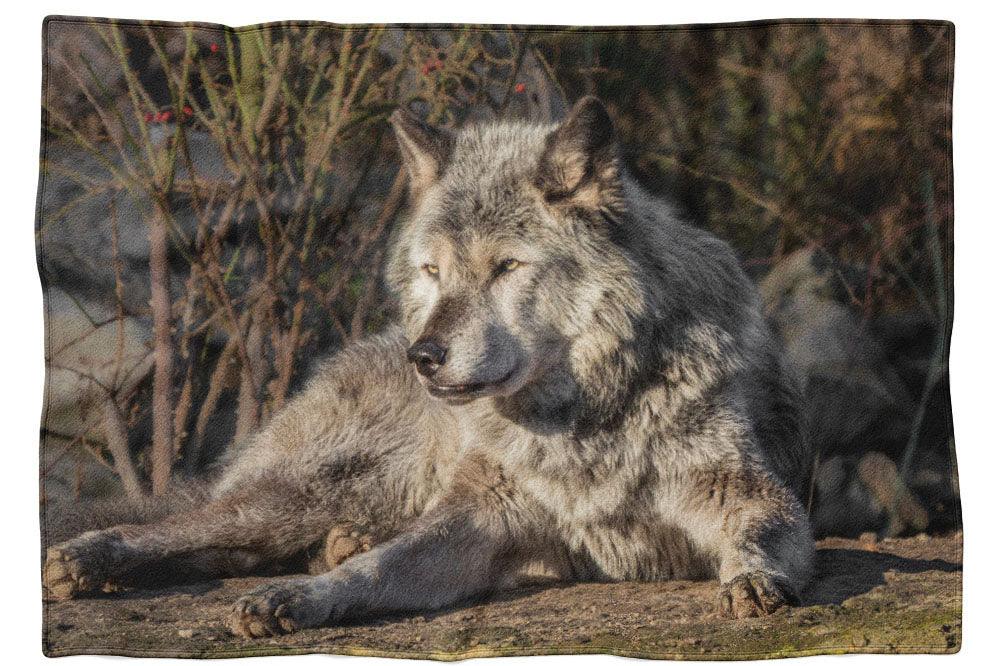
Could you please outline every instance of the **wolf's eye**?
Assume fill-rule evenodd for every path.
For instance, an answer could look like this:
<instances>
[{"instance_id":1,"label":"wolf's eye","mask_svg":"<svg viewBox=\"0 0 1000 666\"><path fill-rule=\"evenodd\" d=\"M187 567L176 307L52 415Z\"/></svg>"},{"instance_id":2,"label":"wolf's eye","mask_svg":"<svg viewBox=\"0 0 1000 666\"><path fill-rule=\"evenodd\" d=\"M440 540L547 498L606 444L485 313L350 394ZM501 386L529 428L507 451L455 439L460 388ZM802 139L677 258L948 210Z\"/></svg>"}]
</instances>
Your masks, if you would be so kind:
<instances>
[{"instance_id":1,"label":"wolf's eye","mask_svg":"<svg viewBox=\"0 0 1000 666\"><path fill-rule=\"evenodd\" d=\"M429 275L433 277L437 277L439 273L439 267L435 264L426 263L421 266L421 269Z\"/></svg>"},{"instance_id":2,"label":"wolf's eye","mask_svg":"<svg viewBox=\"0 0 1000 666\"><path fill-rule=\"evenodd\" d=\"M515 259L511 258L507 259L500 263L498 272L509 272L513 271L522 266L522 263Z\"/></svg>"}]
</instances>

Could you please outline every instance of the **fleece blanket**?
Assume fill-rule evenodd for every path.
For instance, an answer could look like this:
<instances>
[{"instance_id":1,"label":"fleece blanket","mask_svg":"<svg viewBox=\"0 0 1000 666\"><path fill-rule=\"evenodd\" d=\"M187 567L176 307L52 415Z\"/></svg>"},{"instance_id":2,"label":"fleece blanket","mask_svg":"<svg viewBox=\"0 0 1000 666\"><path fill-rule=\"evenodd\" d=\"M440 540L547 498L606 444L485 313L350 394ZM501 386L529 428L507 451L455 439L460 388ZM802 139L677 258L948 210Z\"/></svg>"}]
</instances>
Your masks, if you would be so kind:
<instances>
[{"instance_id":1,"label":"fleece blanket","mask_svg":"<svg viewBox=\"0 0 1000 666\"><path fill-rule=\"evenodd\" d=\"M270 24L242 27L50 16L45 22L37 249L46 315L45 404L41 430L41 565L45 653L212 657L314 652L447 659L515 654L602 653L652 658L742 659L844 652L955 652L961 643L961 523L948 380L952 303L951 103L954 27L943 21L804 20L656 27Z\"/></svg>"}]
</instances>

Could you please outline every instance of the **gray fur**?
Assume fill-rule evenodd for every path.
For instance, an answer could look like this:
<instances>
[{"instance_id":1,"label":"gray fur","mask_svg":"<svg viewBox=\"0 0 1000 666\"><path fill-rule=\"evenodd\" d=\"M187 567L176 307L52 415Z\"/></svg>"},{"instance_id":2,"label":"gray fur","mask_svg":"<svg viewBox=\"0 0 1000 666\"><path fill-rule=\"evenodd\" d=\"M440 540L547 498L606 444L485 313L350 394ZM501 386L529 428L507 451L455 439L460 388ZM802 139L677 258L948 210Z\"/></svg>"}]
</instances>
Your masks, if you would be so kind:
<instances>
[{"instance_id":1,"label":"gray fur","mask_svg":"<svg viewBox=\"0 0 1000 666\"><path fill-rule=\"evenodd\" d=\"M411 213L396 235L386 277L401 305L400 325L339 353L322 365L307 387L229 461L206 506L156 523L91 532L50 549L44 577L52 594L65 597L98 588L127 570L205 551L234 553L247 567L291 557L350 524L372 541L320 575L275 582L241 598L227 623L246 636L268 635L374 613L437 608L514 583L521 573L543 571L565 580L642 580L710 576L720 578L722 612L739 617L767 613L794 598L812 574L813 539L799 498L808 457L799 428L798 399L778 346L763 319L759 296L726 243L679 221L669 206L643 192L620 167L607 114L597 100L586 98L557 127L509 123L476 125L448 135L400 111L392 118L413 183ZM406 360L408 346L431 342L446 354L416 371Z\"/></svg>"}]
</instances>

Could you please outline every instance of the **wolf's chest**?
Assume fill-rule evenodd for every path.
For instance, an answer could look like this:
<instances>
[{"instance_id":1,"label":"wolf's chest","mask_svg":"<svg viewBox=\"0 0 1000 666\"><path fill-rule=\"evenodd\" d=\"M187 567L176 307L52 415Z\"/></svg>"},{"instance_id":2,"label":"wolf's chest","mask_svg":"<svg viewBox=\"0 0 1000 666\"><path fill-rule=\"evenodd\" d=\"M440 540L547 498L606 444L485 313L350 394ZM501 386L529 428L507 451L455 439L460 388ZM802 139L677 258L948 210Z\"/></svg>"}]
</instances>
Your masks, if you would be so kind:
<instances>
[{"instance_id":1,"label":"wolf's chest","mask_svg":"<svg viewBox=\"0 0 1000 666\"><path fill-rule=\"evenodd\" d=\"M666 519L659 504L664 490L651 460L636 456L626 456L614 463L597 466L576 465L567 460L561 467L536 469L520 476L524 489L544 506L567 553L573 578L587 580L653 580L700 577L710 573L710 567L695 552L684 533Z\"/></svg>"},{"instance_id":2,"label":"wolf's chest","mask_svg":"<svg viewBox=\"0 0 1000 666\"><path fill-rule=\"evenodd\" d=\"M571 566L570 577L586 580L628 580L661 578L663 569L660 536L662 521L656 517L653 504L647 490L638 486L632 475L617 475L599 480L592 478L576 478L571 474L561 477L534 476L524 479L526 490L543 505L550 517L559 542L564 545Z\"/></svg>"},{"instance_id":3,"label":"wolf's chest","mask_svg":"<svg viewBox=\"0 0 1000 666\"><path fill-rule=\"evenodd\" d=\"M709 562L694 549L682 531L650 516L647 520L637 516L633 518L623 518L616 526L605 523L568 525L562 528L562 538L566 548L573 578L580 580L658 580L703 578L711 576L712 568Z\"/></svg>"},{"instance_id":4,"label":"wolf's chest","mask_svg":"<svg viewBox=\"0 0 1000 666\"><path fill-rule=\"evenodd\" d=\"M683 531L666 521L651 502L641 493L616 503L615 494L604 489L605 493L581 493L575 503L563 503L560 510L554 507L554 520L559 539L566 549L572 577L579 580L664 580L678 578L698 578L710 575L711 567L694 549ZM602 499L610 502L602 505Z\"/></svg>"}]
</instances>

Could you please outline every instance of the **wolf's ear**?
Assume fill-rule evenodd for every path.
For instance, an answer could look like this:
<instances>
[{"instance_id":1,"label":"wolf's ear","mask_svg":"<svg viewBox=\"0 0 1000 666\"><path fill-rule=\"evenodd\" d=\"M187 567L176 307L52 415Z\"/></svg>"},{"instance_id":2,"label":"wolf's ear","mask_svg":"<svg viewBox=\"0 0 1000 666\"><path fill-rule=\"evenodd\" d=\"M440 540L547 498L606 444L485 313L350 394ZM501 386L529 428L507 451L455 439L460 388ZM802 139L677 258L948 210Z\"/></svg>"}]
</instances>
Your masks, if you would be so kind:
<instances>
[{"instance_id":1,"label":"wolf's ear","mask_svg":"<svg viewBox=\"0 0 1000 666\"><path fill-rule=\"evenodd\" d=\"M422 120L412 112L401 107L394 111L389 119L401 151L404 166L408 171L411 193L418 194L434 183L439 178L452 149L453 139L451 132L446 129L432 126Z\"/></svg>"},{"instance_id":2,"label":"wolf's ear","mask_svg":"<svg viewBox=\"0 0 1000 666\"><path fill-rule=\"evenodd\" d=\"M621 177L612 119L597 97L587 96L576 103L563 123L548 136L536 176L536 184L549 202L565 202L593 209L611 207L620 199Z\"/></svg>"}]
</instances>

